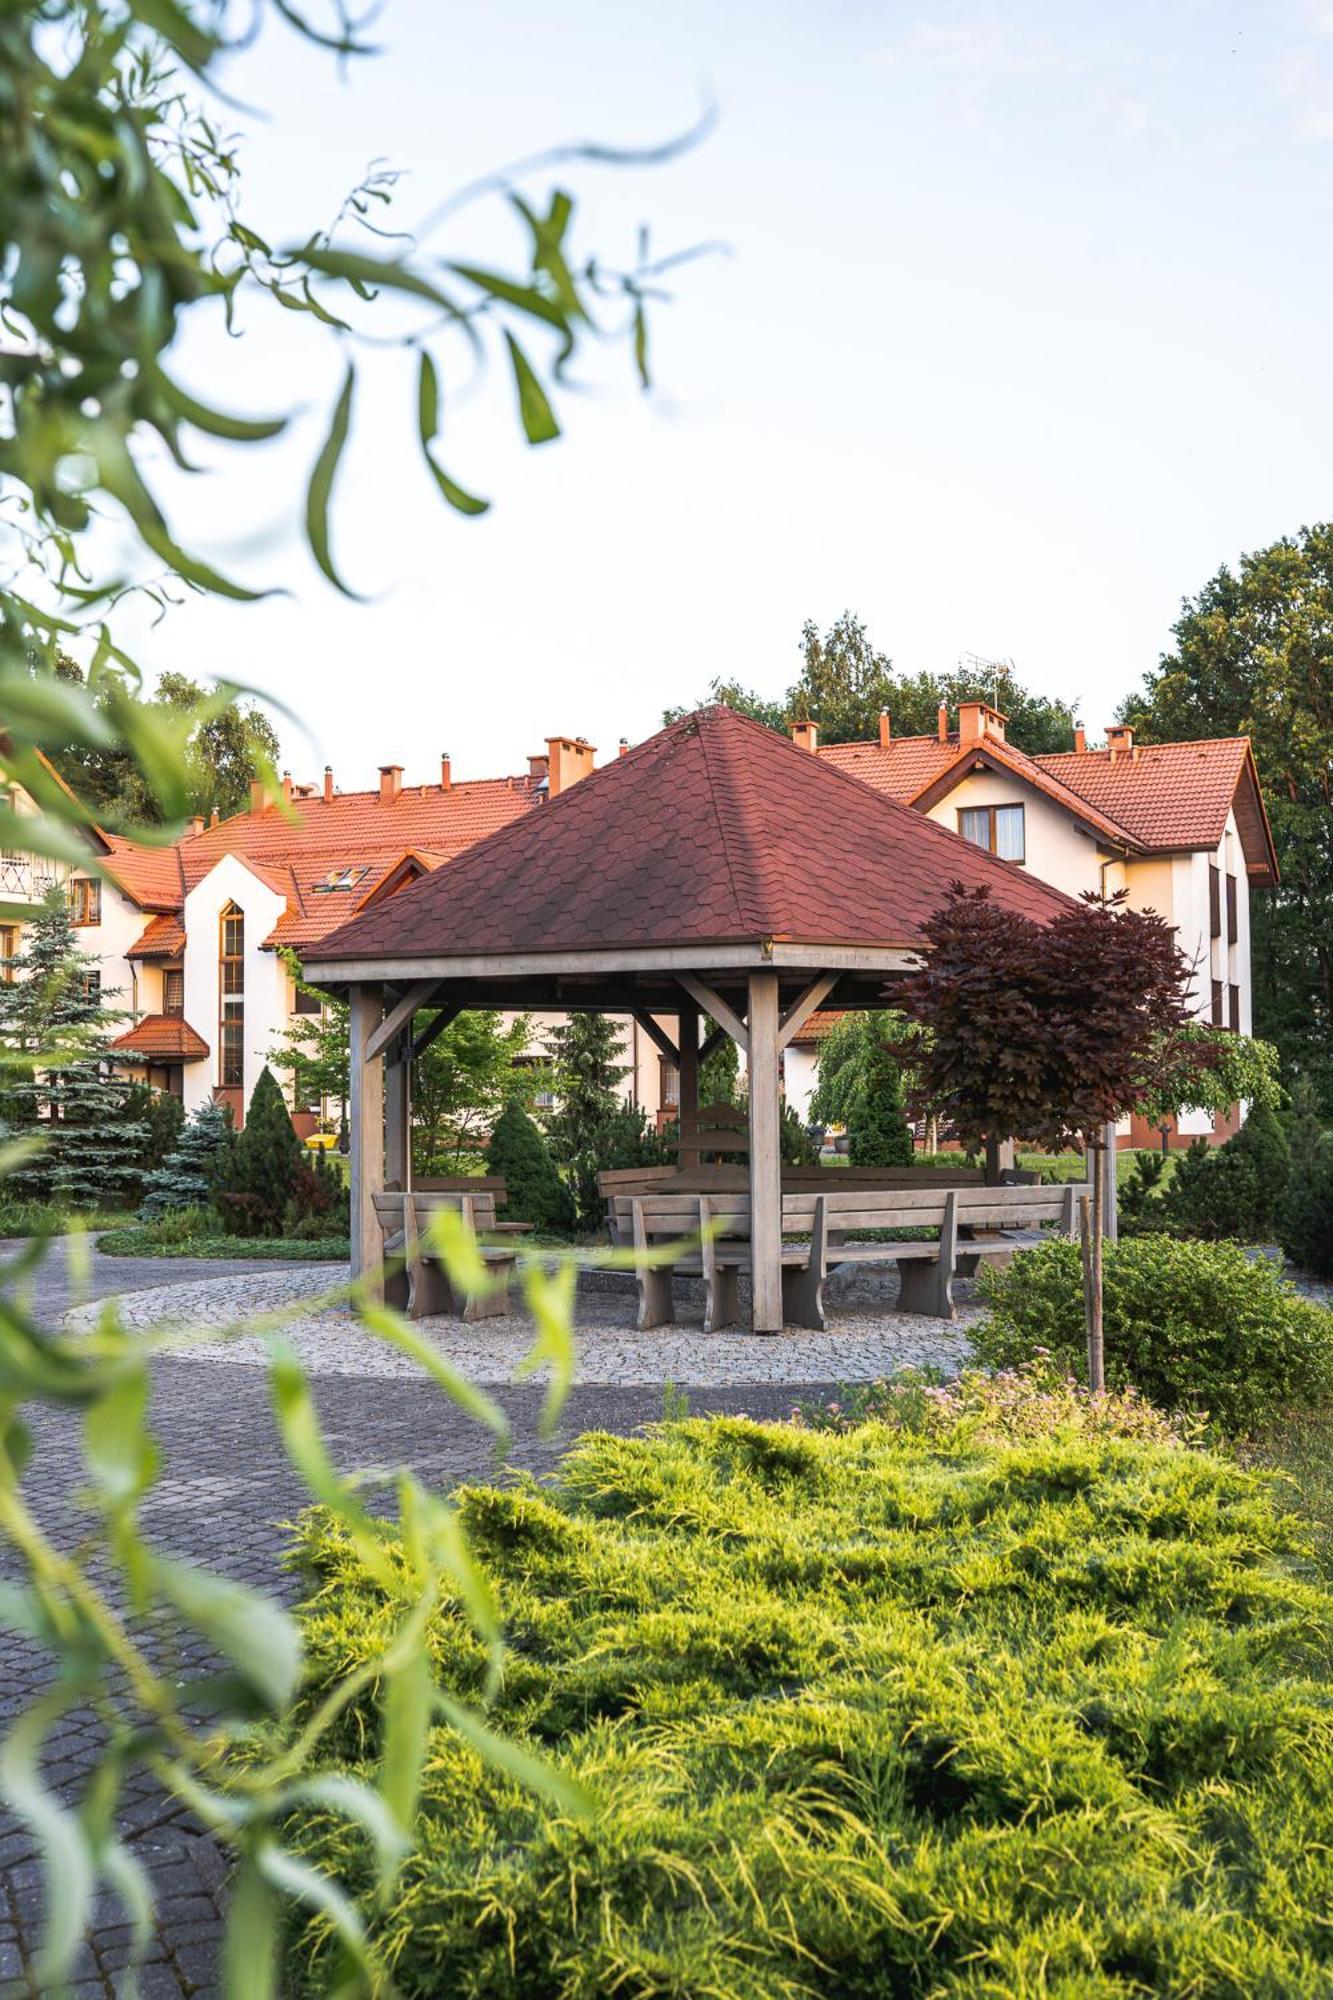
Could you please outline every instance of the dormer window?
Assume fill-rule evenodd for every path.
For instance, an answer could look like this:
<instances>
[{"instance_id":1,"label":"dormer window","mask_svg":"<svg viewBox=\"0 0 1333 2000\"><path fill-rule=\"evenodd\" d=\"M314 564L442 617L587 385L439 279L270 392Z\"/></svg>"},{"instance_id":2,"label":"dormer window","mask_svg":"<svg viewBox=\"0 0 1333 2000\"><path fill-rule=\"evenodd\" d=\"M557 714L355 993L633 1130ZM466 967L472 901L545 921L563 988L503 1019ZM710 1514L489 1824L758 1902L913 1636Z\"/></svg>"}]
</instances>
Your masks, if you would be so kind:
<instances>
[{"instance_id":1,"label":"dormer window","mask_svg":"<svg viewBox=\"0 0 1333 2000\"><path fill-rule=\"evenodd\" d=\"M959 831L965 839L1000 858L1020 863L1025 862L1025 837L1024 806L1019 805L994 805L960 809L959 814Z\"/></svg>"}]
</instances>

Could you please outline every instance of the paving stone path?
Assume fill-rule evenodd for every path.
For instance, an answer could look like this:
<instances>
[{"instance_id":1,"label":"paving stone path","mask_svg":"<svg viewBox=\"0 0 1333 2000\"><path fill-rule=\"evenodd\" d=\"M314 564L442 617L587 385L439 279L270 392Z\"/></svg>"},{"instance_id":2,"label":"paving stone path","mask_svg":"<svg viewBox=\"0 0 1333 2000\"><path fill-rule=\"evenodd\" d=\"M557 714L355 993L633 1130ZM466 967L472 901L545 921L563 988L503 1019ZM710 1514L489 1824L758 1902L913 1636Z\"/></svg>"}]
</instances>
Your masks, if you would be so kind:
<instances>
[{"instance_id":1,"label":"paving stone path","mask_svg":"<svg viewBox=\"0 0 1333 2000\"><path fill-rule=\"evenodd\" d=\"M290 1598L295 1582L279 1567L284 1522L299 1510L305 1496L276 1443L262 1371L164 1355L155 1363L152 1423L164 1453L163 1471L143 1513L156 1546ZM135 1783L122 1818L121 1833L152 1873L159 1902L156 1930L139 1989L147 2000L169 2000L215 1993L225 1872L222 1856L149 1781ZM423 1479L444 1487L496 1471L490 1440L417 1377L318 1372L311 1382L332 1455L341 1469L409 1464ZM542 1441L536 1427L544 1390L535 1385L494 1389L513 1423L511 1465L548 1470L571 1438L592 1427L628 1431L662 1413L661 1387L606 1385L575 1390L556 1440ZM24 1829L0 1824L0 1986L22 1993L40 1929L40 1873L33 1841ZM64 1412L45 1410L35 1416L35 1448L26 1486L46 1526L64 1543L79 1534L77 1427ZM128 1931L114 1903L100 1907L76 1971L76 1995L112 1996L128 1954ZM79 1794L97 1750L99 1725L86 1710L66 1716L54 1738L43 1775L66 1798ZM50 1664L40 1653L6 1636L0 1685L0 1728L50 1682ZM92 1290L99 1295L170 1272L173 1282L232 1284L246 1275L223 1265L127 1267L127 1260L94 1259ZM794 1397L784 1384L716 1386L692 1392L692 1406L776 1417L788 1414ZM38 1310L54 1325L71 1302L68 1285L52 1270ZM296 1273L286 1266L281 1276L316 1289L333 1275L327 1267ZM261 1281L258 1293L271 1296L275 1285Z\"/></svg>"}]
</instances>

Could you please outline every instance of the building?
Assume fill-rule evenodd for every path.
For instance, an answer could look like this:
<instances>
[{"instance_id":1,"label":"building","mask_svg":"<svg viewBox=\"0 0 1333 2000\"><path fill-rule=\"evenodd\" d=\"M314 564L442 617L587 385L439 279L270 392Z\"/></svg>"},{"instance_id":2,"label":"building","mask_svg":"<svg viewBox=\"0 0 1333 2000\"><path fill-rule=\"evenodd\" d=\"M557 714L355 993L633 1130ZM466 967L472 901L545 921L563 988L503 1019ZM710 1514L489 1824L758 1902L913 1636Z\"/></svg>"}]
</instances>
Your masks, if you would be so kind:
<instances>
[{"instance_id":1,"label":"building","mask_svg":"<svg viewBox=\"0 0 1333 2000\"><path fill-rule=\"evenodd\" d=\"M1250 892L1276 886L1277 864L1249 739L1242 737L1139 747L1130 727L1110 727L1103 745L1090 748L1081 727L1069 752L1031 757L1006 741L1005 717L980 700L961 705L954 730L942 708L935 736L894 737L889 714L882 715L876 742L819 745L817 723L796 724L792 734L800 746L1015 865L1074 895L1123 891L1130 906L1155 909L1175 926L1182 950L1195 967L1194 1003L1201 1020L1251 1033ZM818 1043L828 1018L816 1015L788 1054L786 1085L789 1100L803 1111L813 1091ZM1235 1127L1236 1118L1186 1112L1168 1134L1180 1144L1199 1134L1222 1139ZM1122 1131L1123 1144L1150 1145L1159 1137L1138 1119Z\"/></svg>"},{"instance_id":2,"label":"building","mask_svg":"<svg viewBox=\"0 0 1333 2000\"><path fill-rule=\"evenodd\" d=\"M134 1018L116 1044L130 1071L181 1097L188 1110L217 1096L230 1104L239 1123L261 1069L294 1019L320 1003L300 990L291 967L344 922L590 775L597 753L580 737L552 736L520 775L455 781L447 755L427 783L407 783L401 765L383 765L374 790L343 792L327 769L320 785L282 782L281 797L270 802L256 786L246 810L207 827L200 820L172 844L153 846L94 830L86 870L0 853L0 885L9 904L38 903L52 881L64 881L81 942L113 1004ZM886 714L876 742L820 746L816 723L797 724L792 733L800 747L1048 883L1073 894L1124 889L1133 904L1155 907L1178 927L1183 947L1198 966L1197 1005L1202 1017L1248 1032L1250 1025L1249 916L1250 891L1276 882L1276 863L1248 739L1138 747L1128 729L1110 730L1105 746L1089 749L1081 733L1070 752L1032 759L1005 741L1005 718L982 702L963 703L954 730L943 711L935 737L895 738ZM677 1087L676 1071L646 1022L626 1016L622 1027L629 1090L650 1117L670 1117ZM816 1014L784 1055L788 1100L804 1113L814 1085L815 1052L829 1017ZM294 1105L297 1128L307 1132L338 1106ZM0 958L14 956L20 926L0 933ZM1213 1121L1185 1115L1179 1137L1214 1128ZM1135 1130L1126 1140L1150 1144L1153 1135Z\"/></svg>"}]
</instances>

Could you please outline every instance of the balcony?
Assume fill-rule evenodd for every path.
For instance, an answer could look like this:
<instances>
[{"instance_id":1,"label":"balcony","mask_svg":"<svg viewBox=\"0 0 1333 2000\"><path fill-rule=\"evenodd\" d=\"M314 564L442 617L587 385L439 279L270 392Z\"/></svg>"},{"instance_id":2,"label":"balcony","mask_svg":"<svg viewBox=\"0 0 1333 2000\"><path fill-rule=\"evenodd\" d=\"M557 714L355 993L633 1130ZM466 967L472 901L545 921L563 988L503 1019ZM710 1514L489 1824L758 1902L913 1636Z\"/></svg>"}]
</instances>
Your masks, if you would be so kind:
<instances>
[{"instance_id":1,"label":"balcony","mask_svg":"<svg viewBox=\"0 0 1333 2000\"><path fill-rule=\"evenodd\" d=\"M51 861L20 852L0 851L0 898L39 904L59 881Z\"/></svg>"}]
</instances>

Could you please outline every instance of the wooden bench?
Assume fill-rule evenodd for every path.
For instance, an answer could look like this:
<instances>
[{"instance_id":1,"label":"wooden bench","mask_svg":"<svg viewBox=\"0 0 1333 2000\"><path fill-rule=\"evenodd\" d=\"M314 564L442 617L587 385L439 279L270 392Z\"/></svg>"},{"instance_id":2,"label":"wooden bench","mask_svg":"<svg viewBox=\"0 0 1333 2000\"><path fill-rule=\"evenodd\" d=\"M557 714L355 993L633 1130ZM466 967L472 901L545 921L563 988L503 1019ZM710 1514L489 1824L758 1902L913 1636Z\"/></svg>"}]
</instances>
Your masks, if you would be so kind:
<instances>
[{"instance_id":1,"label":"wooden bench","mask_svg":"<svg viewBox=\"0 0 1333 2000\"><path fill-rule=\"evenodd\" d=\"M900 1281L899 1310L952 1319L956 1310L952 1288L956 1276L971 1276L983 1261L1009 1260L1018 1249L1041 1240L1042 1225L1055 1224L1065 1235L1076 1233L1079 1197L1090 1192L1086 1186L924 1186L919 1183L903 1188L856 1188L830 1193L784 1193L782 1201L784 1320L824 1329L823 1286L830 1268L859 1264L897 1263ZM612 1242L635 1249L639 1329L671 1322L674 1316L671 1287L673 1273L703 1278L705 1332L733 1323L739 1318L739 1276L750 1269L750 1215L748 1194L654 1189L645 1193L613 1192L608 1202ZM914 1231L914 1236L891 1242L855 1241L858 1234L873 1230ZM680 1243L679 1255L650 1263L645 1253ZM785 1240L799 1235L809 1239L799 1244Z\"/></svg>"},{"instance_id":2,"label":"wooden bench","mask_svg":"<svg viewBox=\"0 0 1333 2000\"><path fill-rule=\"evenodd\" d=\"M437 1314L459 1316L468 1323L508 1311L507 1281L518 1256L516 1249L479 1239L478 1252L485 1266L501 1281L483 1297L461 1294L424 1238L432 1215L442 1209L455 1211L478 1239L524 1231L530 1225L496 1222L497 1193L491 1188L478 1193L434 1189L378 1192L373 1197L383 1239L386 1302L414 1319Z\"/></svg>"}]
</instances>

